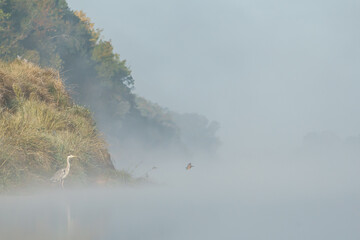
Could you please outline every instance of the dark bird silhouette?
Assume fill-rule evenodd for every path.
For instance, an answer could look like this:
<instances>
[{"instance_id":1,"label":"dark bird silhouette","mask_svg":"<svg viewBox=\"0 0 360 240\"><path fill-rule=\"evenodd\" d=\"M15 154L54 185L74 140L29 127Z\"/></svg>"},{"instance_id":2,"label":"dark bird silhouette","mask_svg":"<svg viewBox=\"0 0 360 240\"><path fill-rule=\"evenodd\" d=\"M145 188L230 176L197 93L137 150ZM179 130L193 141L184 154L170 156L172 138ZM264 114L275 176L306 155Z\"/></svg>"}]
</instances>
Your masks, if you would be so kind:
<instances>
[{"instance_id":1,"label":"dark bird silhouette","mask_svg":"<svg viewBox=\"0 0 360 240\"><path fill-rule=\"evenodd\" d=\"M189 170L193 167L195 167L190 163L186 166L186 170Z\"/></svg>"}]
</instances>

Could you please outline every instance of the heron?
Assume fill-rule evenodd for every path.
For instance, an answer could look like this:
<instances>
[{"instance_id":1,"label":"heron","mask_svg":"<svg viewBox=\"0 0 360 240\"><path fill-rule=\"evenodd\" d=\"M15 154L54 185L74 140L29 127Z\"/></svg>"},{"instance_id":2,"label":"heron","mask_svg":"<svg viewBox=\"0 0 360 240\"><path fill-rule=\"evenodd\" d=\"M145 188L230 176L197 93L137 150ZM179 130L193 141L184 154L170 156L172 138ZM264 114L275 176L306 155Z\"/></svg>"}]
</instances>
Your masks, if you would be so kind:
<instances>
[{"instance_id":1,"label":"heron","mask_svg":"<svg viewBox=\"0 0 360 240\"><path fill-rule=\"evenodd\" d=\"M186 170L189 170L193 167L195 167L190 163L186 166Z\"/></svg>"},{"instance_id":2,"label":"heron","mask_svg":"<svg viewBox=\"0 0 360 240\"><path fill-rule=\"evenodd\" d=\"M53 182L61 182L62 189L63 187L64 189L63 182L64 184L64 179L68 176L70 169L70 159L75 158L73 157L77 157L73 155L69 155L67 158L67 164L66 168L61 169L56 172L50 180Z\"/></svg>"}]
</instances>

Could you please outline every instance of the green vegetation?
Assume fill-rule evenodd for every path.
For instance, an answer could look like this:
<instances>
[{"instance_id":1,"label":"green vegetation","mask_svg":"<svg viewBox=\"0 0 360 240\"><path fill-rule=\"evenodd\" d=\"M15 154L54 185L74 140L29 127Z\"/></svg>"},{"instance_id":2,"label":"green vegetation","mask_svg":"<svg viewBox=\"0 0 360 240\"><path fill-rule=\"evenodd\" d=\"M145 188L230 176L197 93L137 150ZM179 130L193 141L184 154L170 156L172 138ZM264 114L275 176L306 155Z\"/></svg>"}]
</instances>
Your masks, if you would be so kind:
<instances>
[{"instance_id":1,"label":"green vegetation","mask_svg":"<svg viewBox=\"0 0 360 240\"><path fill-rule=\"evenodd\" d=\"M56 169L64 167L66 156L72 154L79 156L78 160L74 160L68 182L74 181L86 183L97 179L117 175L115 171L106 148L106 143L97 130L89 110L85 108L72 103L64 87L57 71L50 69L43 69L33 64L19 60L9 64L0 61L0 105L1 109L0 122L0 190L10 186L20 187L25 183L46 183Z\"/></svg>"},{"instance_id":2,"label":"green vegetation","mask_svg":"<svg viewBox=\"0 0 360 240\"><path fill-rule=\"evenodd\" d=\"M0 152L0 185L4 186L8 183L19 183L24 179L35 175L42 179L47 178L51 171L64 164L63 159L70 153L80 155L80 161L74 161L74 176L83 181L87 181L88 176L113 168L105 146L105 141L100 137L92 120L90 112L94 115L98 128L104 133L104 138L111 139L120 151L155 150L169 150L186 154L200 152L213 153L219 144L216 134L216 124L209 124L206 118L195 115L186 115L176 114L133 94L134 80L126 63L113 49L111 42L101 38L101 30L97 29L84 12L70 10L65 0L0 0L0 50L1 68L1 91L0 103L2 107L1 115ZM115 175L127 176L125 172L116 172ZM77 105L72 104L69 95ZM60 78L66 81L65 87ZM203 144L199 142L204 141L209 144ZM138 148L129 148L130 145Z\"/></svg>"}]
</instances>

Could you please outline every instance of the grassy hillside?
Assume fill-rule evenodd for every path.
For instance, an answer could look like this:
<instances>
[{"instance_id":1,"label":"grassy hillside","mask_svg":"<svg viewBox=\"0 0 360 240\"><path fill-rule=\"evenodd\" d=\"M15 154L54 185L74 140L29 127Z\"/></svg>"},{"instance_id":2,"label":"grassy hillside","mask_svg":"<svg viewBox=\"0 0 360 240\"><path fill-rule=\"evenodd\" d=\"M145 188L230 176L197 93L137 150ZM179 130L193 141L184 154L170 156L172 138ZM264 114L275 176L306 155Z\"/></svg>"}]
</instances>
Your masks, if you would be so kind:
<instances>
[{"instance_id":1,"label":"grassy hillside","mask_svg":"<svg viewBox=\"0 0 360 240\"><path fill-rule=\"evenodd\" d=\"M117 175L110 159L104 139L99 135L89 110L73 103L65 89L57 71L50 69L44 69L23 60L17 60L11 63L0 62L0 191L10 187L19 187L29 184L48 184L50 178L58 168L66 166L66 156L70 154L77 155L79 158L73 160L67 183L87 183L112 175Z\"/></svg>"},{"instance_id":2,"label":"grassy hillside","mask_svg":"<svg viewBox=\"0 0 360 240\"><path fill-rule=\"evenodd\" d=\"M101 30L97 29L84 12L71 10L65 0L0 0L0 59L7 61L12 61L20 56L42 67L49 67L59 70L71 88L71 96L77 104L88 106L93 113L99 128L109 139L113 139L123 147L125 151L130 151L129 143L134 142L135 147L131 154L136 154L139 149L148 151L157 150L168 150L170 146L176 150L176 155L187 147L188 152L214 152L218 146L217 136L212 124L209 131L208 121L202 121L198 116L190 115L175 117L163 108L145 99L135 95L132 90L135 83L130 70L125 61L119 54L114 51L111 41L105 40L101 35ZM189 129L202 129L196 132L196 141L205 141L205 144L194 143L192 139L188 140L188 136L194 136ZM175 120L180 119L180 126Z\"/></svg>"}]
</instances>

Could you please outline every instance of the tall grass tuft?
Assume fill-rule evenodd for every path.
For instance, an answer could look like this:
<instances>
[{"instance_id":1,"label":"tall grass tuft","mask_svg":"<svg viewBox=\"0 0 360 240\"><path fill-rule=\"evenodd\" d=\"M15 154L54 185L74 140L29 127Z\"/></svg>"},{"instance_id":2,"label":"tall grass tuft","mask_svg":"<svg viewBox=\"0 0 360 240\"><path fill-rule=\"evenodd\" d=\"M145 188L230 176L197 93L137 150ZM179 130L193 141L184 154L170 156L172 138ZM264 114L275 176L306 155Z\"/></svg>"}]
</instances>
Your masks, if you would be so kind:
<instances>
[{"instance_id":1,"label":"tall grass tuft","mask_svg":"<svg viewBox=\"0 0 360 240\"><path fill-rule=\"evenodd\" d=\"M72 154L79 157L72 161L72 166L67 183L81 183L85 184L102 175L115 171L106 148L106 143L97 130L91 114L86 108L73 104L66 91L58 72L51 69L45 69L24 61L17 60L11 63L0 62L0 191L13 187L21 187L31 183L47 184L48 180L57 169L66 166L66 156Z\"/></svg>"}]
</instances>

